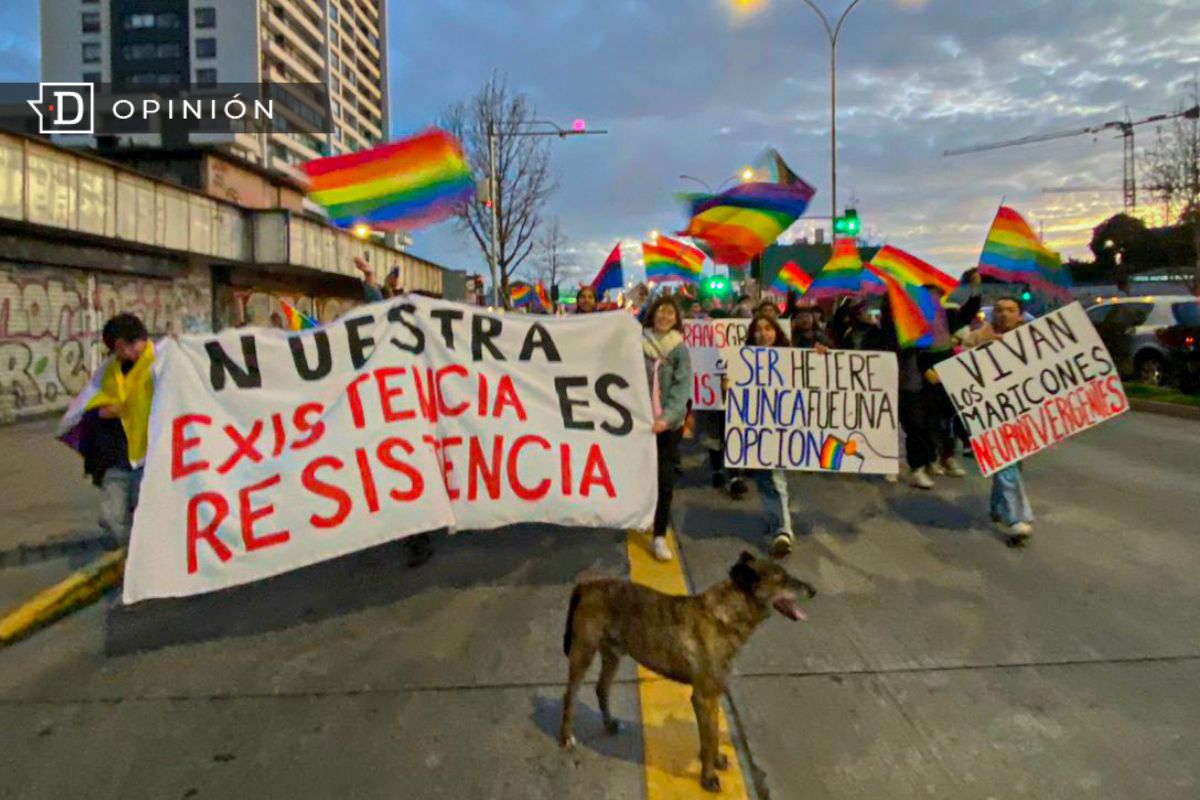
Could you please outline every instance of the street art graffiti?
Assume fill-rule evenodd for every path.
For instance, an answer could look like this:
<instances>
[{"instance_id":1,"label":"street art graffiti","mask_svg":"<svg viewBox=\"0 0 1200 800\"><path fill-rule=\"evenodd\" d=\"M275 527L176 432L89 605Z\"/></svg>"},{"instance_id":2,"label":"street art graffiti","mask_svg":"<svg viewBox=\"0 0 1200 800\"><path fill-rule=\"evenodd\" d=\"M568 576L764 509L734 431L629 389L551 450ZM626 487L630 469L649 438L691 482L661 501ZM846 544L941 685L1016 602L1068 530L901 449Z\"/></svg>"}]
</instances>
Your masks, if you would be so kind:
<instances>
[{"instance_id":1,"label":"street art graffiti","mask_svg":"<svg viewBox=\"0 0 1200 800\"><path fill-rule=\"evenodd\" d=\"M83 386L103 355L99 334L105 321L118 313L131 312L141 317L153 335L162 335L208 327L202 300L185 282L57 268L28 268L0 263L0 423L64 408Z\"/></svg>"},{"instance_id":2,"label":"street art graffiti","mask_svg":"<svg viewBox=\"0 0 1200 800\"><path fill-rule=\"evenodd\" d=\"M281 303L284 299L305 314L322 323L333 321L359 303L351 299L333 296L317 297L287 292L252 289L238 289L226 287L218 292L218 310L220 327L264 326L279 328L287 327Z\"/></svg>"}]
</instances>

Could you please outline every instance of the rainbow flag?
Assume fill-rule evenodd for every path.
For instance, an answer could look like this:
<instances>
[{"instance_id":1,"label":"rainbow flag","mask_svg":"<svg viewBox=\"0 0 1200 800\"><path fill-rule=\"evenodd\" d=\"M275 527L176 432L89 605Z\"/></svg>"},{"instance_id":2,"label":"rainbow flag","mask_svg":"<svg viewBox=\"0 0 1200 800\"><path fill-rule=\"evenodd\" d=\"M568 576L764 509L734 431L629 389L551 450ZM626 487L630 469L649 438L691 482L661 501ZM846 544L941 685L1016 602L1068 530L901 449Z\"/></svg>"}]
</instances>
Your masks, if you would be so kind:
<instances>
[{"instance_id":1,"label":"rainbow flag","mask_svg":"<svg viewBox=\"0 0 1200 800\"><path fill-rule=\"evenodd\" d=\"M535 287L535 295L543 310L549 313L554 308L551 300L542 281L538 281Z\"/></svg>"},{"instance_id":2,"label":"rainbow flag","mask_svg":"<svg viewBox=\"0 0 1200 800\"><path fill-rule=\"evenodd\" d=\"M294 331L298 331L314 329L318 326L315 320L308 316L285 300L280 299L280 303L284 314L288 329Z\"/></svg>"},{"instance_id":3,"label":"rainbow flag","mask_svg":"<svg viewBox=\"0 0 1200 800\"><path fill-rule=\"evenodd\" d=\"M958 281L932 265L904 251L887 244L878 251L871 261L871 266L891 276L904 285L926 286L931 285L938 287L943 295L947 295L957 287Z\"/></svg>"},{"instance_id":4,"label":"rainbow flag","mask_svg":"<svg viewBox=\"0 0 1200 800\"><path fill-rule=\"evenodd\" d=\"M301 167L311 181L309 197L324 208L335 225L345 228L363 224L377 230L414 229L445 220L471 199L475 190L474 179L461 146L451 135L437 128L409 138L369 150L310 161Z\"/></svg>"},{"instance_id":5,"label":"rainbow flag","mask_svg":"<svg viewBox=\"0 0 1200 800\"><path fill-rule=\"evenodd\" d=\"M590 284L596 294L597 299L602 298L609 289L621 290L624 286L624 280L620 249L620 244L618 243L603 264L599 272Z\"/></svg>"},{"instance_id":6,"label":"rainbow flag","mask_svg":"<svg viewBox=\"0 0 1200 800\"><path fill-rule=\"evenodd\" d=\"M772 288L781 293L786 294L789 290L794 290L800 295L805 295L814 280L800 266L793 261L789 261L783 265L772 284Z\"/></svg>"},{"instance_id":7,"label":"rainbow flag","mask_svg":"<svg viewBox=\"0 0 1200 800\"><path fill-rule=\"evenodd\" d=\"M855 441L843 442L834 436L828 436L823 444L819 459L820 465L822 469L837 471L841 469L843 459L847 455L855 455L858 446Z\"/></svg>"},{"instance_id":8,"label":"rainbow flag","mask_svg":"<svg viewBox=\"0 0 1200 800\"><path fill-rule=\"evenodd\" d=\"M536 286L521 282L511 283L509 289L512 308L540 308L545 311L549 311L551 307L551 302L540 280Z\"/></svg>"},{"instance_id":9,"label":"rainbow flag","mask_svg":"<svg viewBox=\"0 0 1200 800\"><path fill-rule=\"evenodd\" d=\"M733 267L743 267L760 254L804 213L816 190L790 170L776 151L770 149L765 156L768 180L743 183L718 194L683 195L689 206L690 218L686 229L679 233L705 244L715 262Z\"/></svg>"},{"instance_id":10,"label":"rainbow flag","mask_svg":"<svg viewBox=\"0 0 1200 800\"><path fill-rule=\"evenodd\" d=\"M1037 237L1027 222L1012 208L1001 206L993 222L980 257L979 266L980 273L1008 283L1029 285L1033 289L1062 302L1068 302L1073 297L1070 290L1072 283L1069 271L1062 263L1059 254L1045 246Z\"/></svg>"},{"instance_id":11,"label":"rainbow flag","mask_svg":"<svg viewBox=\"0 0 1200 800\"><path fill-rule=\"evenodd\" d=\"M698 282L703 268L704 252L685 243L661 235L652 243L644 242L642 246L647 280L653 282L679 280L687 282Z\"/></svg>"},{"instance_id":12,"label":"rainbow flag","mask_svg":"<svg viewBox=\"0 0 1200 800\"><path fill-rule=\"evenodd\" d=\"M824 299L847 295L856 295L870 293L882 293L886 290L883 284L866 271L854 240L849 238L841 238L834 241L831 258L812 282L806 296L817 299Z\"/></svg>"},{"instance_id":13,"label":"rainbow flag","mask_svg":"<svg viewBox=\"0 0 1200 800\"><path fill-rule=\"evenodd\" d=\"M937 303L930 291L925 289L923 285L902 283L891 274L871 265L867 269L886 286L898 343L903 348L918 348L929 347L933 342L933 327L938 311Z\"/></svg>"}]
</instances>

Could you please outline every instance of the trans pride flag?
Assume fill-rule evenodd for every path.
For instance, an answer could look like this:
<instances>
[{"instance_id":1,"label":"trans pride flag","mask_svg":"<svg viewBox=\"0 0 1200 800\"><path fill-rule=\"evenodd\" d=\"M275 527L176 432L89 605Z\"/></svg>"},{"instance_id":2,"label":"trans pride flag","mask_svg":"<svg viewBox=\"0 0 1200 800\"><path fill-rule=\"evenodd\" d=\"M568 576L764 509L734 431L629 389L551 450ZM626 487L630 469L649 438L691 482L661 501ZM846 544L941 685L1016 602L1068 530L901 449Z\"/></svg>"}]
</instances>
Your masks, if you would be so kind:
<instances>
[{"instance_id":1,"label":"trans pride flag","mask_svg":"<svg viewBox=\"0 0 1200 800\"><path fill-rule=\"evenodd\" d=\"M643 242L644 264L648 281L657 282L676 280L697 283L702 272L705 255L702 251L685 243L660 235L653 243Z\"/></svg>"},{"instance_id":2,"label":"trans pride flag","mask_svg":"<svg viewBox=\"0 0 1200 800\"><path fill-rule=\"evenodd\" d=\"M475 189L472 173L460 144L449 133L433 128L416 136L365 151L313 160L301 167L311 181L310 198L325 209L334 224L344 229L363 224L375 230L411 230L446 219L471 198Z\"/></svg>"},{"instance_id":3,"label":"trans pride flag","mask_svg":"<svg viewBox=\"0 0 1200 800\"><path fill-rule=\"evenodd\" d=\"M1070 290L1072 283L1069 271L1063 264L1058 253L1047 248L1037 237L1026 221L1013 208L1001 206L992 224L979 261L979 273L1007 283L1028 284L1032 290L1038 291L1061 302L1069 302L1072 298Z\"/></svg>"},{"instance_id":4,"label":"trans pride flag","mask_svg":"<svg viewBox=\"0 0 1200 800\"><path fill-rule=\"evenodd\" d=\"M719 194L686 195L691 217L685 230L679 233L703 243L710 252L714 262L740 268L760 254L804 213L815 193L815 189L793 173L775 150L769 150L765 156L767 180L742 183Z\"/></svg>"}]
</instances>

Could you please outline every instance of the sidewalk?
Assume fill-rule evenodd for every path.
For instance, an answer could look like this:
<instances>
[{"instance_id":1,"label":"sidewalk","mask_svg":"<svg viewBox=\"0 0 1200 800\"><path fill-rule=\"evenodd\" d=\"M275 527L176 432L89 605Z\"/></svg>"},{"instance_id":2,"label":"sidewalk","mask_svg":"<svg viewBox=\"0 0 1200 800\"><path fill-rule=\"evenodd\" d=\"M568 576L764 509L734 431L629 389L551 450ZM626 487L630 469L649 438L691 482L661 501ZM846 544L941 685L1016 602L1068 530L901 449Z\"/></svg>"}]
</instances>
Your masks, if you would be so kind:
<instances>
[{"instance_id":1,"label":"sidewalk","mask_svg":"<svg viewBox=\"0 0 1200 800\"><path fill-rule=\"evenodd\" d=\"M99 492L82 473L82 460L75 452L54 438L57 420L49 419L0 427L0 553L7 553L21 546L31 546L69 539L87 538L99 535L97 520Z\"/></svg>"}]
</instances>

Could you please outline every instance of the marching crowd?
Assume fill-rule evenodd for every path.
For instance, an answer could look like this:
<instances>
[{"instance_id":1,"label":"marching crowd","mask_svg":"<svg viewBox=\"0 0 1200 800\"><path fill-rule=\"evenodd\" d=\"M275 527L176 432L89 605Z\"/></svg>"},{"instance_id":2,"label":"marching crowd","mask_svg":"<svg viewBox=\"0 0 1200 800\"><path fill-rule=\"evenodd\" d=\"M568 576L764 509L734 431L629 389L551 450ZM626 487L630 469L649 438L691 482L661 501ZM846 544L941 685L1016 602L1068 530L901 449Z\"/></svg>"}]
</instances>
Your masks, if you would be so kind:
<instances>
[{"instance_id":1,"label":"marching crowd","mask_svg":"<svg viewBox=\"0 0 1200 800\"><path fill-rule=\"evenodd\" d=\"M980 279L976 273L969 279L970 297L960 308L939 308L931 346L905 349L898 344L886 297L877 309L861 298L849 298L836 309L827 323L823 309L790 296L782 309L769 299L755 306L744 296L729 311L697 300L683 291L658 293L637 310L643 327L642 347L653 409L658 461L658 497L652 530L654 556L663 561L673 558L668 540L675 483L679 475L681 442L698 424L708 452L713 488L726 489L735 501L748 493L747 479L756 485L765 513L771 554L783 558L790 553L794 537L786 472L779 470L728 471L724 466L724 412L691 410L692 368L683 335L685 318L749 317L749 346L893 351L899 359L898 413L911 485L922 490L934 489L934 477L963 477L966 473L955 458L958 441L969 457L966 434L937 375L937 365L960 349L975 347L1002 336L1024 322L1020 301L1011 296L996 300L990 321L980 319ZM63 423L84 459L84 471L101 491L100 514L102 528L122 545L128 542L141 481L153 387L154 346L145 325L136 316L121 313L105 323L101 337L111 356L95 379L98 390L86 404L74 403ZM1011 547L1023 544L1031 533L1032 514L1017 464L993 475L990 512ZM363 276L364 301L378 301L401 293L397 271L388 274L381 287L367 262L355 261ZM433 553L428 533L406 539L410 567L424 563ZM594 313L600 308L595 290L583 286L577 297L575 313Z\"/></svg>"}]
</instances>

